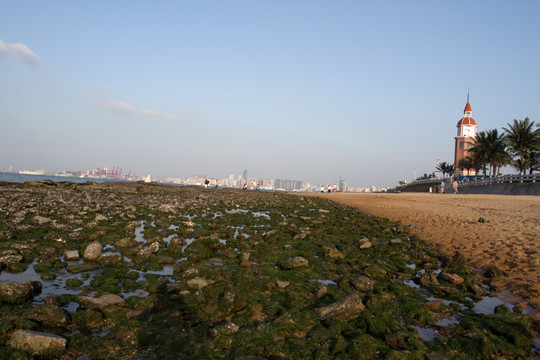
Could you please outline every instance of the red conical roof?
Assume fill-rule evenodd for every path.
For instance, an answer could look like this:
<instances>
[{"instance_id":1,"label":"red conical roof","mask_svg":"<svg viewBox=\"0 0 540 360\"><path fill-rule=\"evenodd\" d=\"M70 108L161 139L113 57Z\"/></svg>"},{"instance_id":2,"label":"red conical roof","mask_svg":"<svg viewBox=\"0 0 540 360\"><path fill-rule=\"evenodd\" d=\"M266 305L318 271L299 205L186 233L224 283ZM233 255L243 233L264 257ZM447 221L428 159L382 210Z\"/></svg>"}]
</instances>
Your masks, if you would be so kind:
<instances>
[{"instance_id":1,"label":"red conical roof","mask_svg":"<svg viewBox=\"0 0 540 360\"><path fill-rule=\"evenodd\" d=\"M461 126L462 125L477 125L476 121L471 117L465 117L461 119L460 119L457 125L457 127Z\"/></svg>"},{"instance_id":2,"label":"red conical roof","mask_svg":"<svg viewBox=\"0 0 540 360\"><path fill-rule=\"evenodd\" d=\"M464 114L466 112L472 112L471 106L469 102L467 102L464 110Z\"/></svg>"}]
</instances>

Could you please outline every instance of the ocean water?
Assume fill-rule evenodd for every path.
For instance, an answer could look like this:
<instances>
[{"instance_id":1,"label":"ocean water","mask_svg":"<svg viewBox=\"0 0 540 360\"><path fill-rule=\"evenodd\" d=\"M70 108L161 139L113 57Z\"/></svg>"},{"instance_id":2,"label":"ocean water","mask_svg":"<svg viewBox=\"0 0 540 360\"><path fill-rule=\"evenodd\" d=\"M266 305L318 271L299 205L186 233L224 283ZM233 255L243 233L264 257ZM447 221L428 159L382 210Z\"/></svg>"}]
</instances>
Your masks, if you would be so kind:
<instances>
[{"instance_id":1,"label":"ocean water","mask_svg":"<svg viewBox=\"0 0 540 360\"><path fill-rule=\"evenodd\" d=\"M89 181L100 182L122 182L127 180L122 180L107 178L90 178L68 177L59 176L43 175L35 175L12 173L0 172L0 181L5 181L9 182L22 183L30 181L40 181L46 179L51 180L56 182L69 181L75 183L84 183Z\"/></svg>"}]
</instances>

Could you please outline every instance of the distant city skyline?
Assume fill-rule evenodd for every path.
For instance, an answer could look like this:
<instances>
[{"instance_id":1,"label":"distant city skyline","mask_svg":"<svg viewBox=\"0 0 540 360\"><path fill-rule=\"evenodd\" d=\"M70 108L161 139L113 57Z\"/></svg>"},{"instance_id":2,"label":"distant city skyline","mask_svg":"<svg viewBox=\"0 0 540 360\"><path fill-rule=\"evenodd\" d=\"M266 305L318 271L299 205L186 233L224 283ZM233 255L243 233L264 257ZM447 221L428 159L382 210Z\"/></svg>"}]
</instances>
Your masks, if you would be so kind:
<instances>
[{"instance_id":1,"label":"distant city skyline","mask_svg":"<svg viewBox=\"0 0 540 360\"><path fill-rule=\"evenodd\" d=\"M435 170L438 161L453 163L456 125L462 115L468 92L479 131L502 128L517 118L540 122L540 48L536 45L540 36L540 2L533 0L514 2L494 0L440 2L387 0L383 2L302 0L201 2L180 0L151 3L146 1L80 2L30 1L0 1L0 168L67 170L119 166L143 176L187 178L193 174L210 174L219 179L248 170L251 177L300 179L319 184L336 184L341 177L351 187L391 187Z\"/></svg>"}]
</instances>

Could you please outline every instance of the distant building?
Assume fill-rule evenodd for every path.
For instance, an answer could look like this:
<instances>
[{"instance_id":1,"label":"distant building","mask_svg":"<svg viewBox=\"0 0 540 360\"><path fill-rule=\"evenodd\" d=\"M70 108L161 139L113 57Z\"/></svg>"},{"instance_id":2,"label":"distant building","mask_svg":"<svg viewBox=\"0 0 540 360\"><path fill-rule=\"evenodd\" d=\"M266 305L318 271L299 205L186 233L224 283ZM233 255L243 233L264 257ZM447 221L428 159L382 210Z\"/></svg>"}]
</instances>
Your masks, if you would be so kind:
<instances>
[{"instance_id":1,"label":"distant building","mask_svg":"<svg viewBox=\"0 0 540 360\"><path fill-rule=\"evenodd\" d=\"M472 169L470 170L459 168L459 161L469 155L469 150L473 147L477 131L478 126L476 122L472 117L472 110L469 101L469 96L467 96L467 102L464 111L464 116L457 122L457 135L455 138L455 151L454 162L455 176L459 176L476 175L476 171Z\"/></svg>"}]
</instances>

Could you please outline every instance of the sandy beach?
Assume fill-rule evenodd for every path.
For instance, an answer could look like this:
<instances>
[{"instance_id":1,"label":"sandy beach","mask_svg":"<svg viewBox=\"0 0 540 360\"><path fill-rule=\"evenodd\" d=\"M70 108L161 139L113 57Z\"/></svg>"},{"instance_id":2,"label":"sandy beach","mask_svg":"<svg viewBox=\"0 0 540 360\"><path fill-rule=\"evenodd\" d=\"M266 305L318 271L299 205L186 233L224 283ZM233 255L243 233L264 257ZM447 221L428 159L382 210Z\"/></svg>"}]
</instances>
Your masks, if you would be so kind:
<instances>
[{"instance_id":1,"label":"sandy beach","mask_svg":"<svg viewBox=\"0 0 540 360\"><path fill-rule=\"evenodd\" d=\"M501 289L501 295L514 303L520 303L536 319L540 319L540 197L532 196L523 196L444 194L409 193L387 194L318 193L313 195L326 198L350 206L355 207L368 214L398 222L404 225L411 225L411 233L446 254L451 255L458 251L464 255L472 268L476 269L480 278L484 269L494 265L506 272L507 276L496 280L495 284Z\"/></svg>"}]
</instances>

